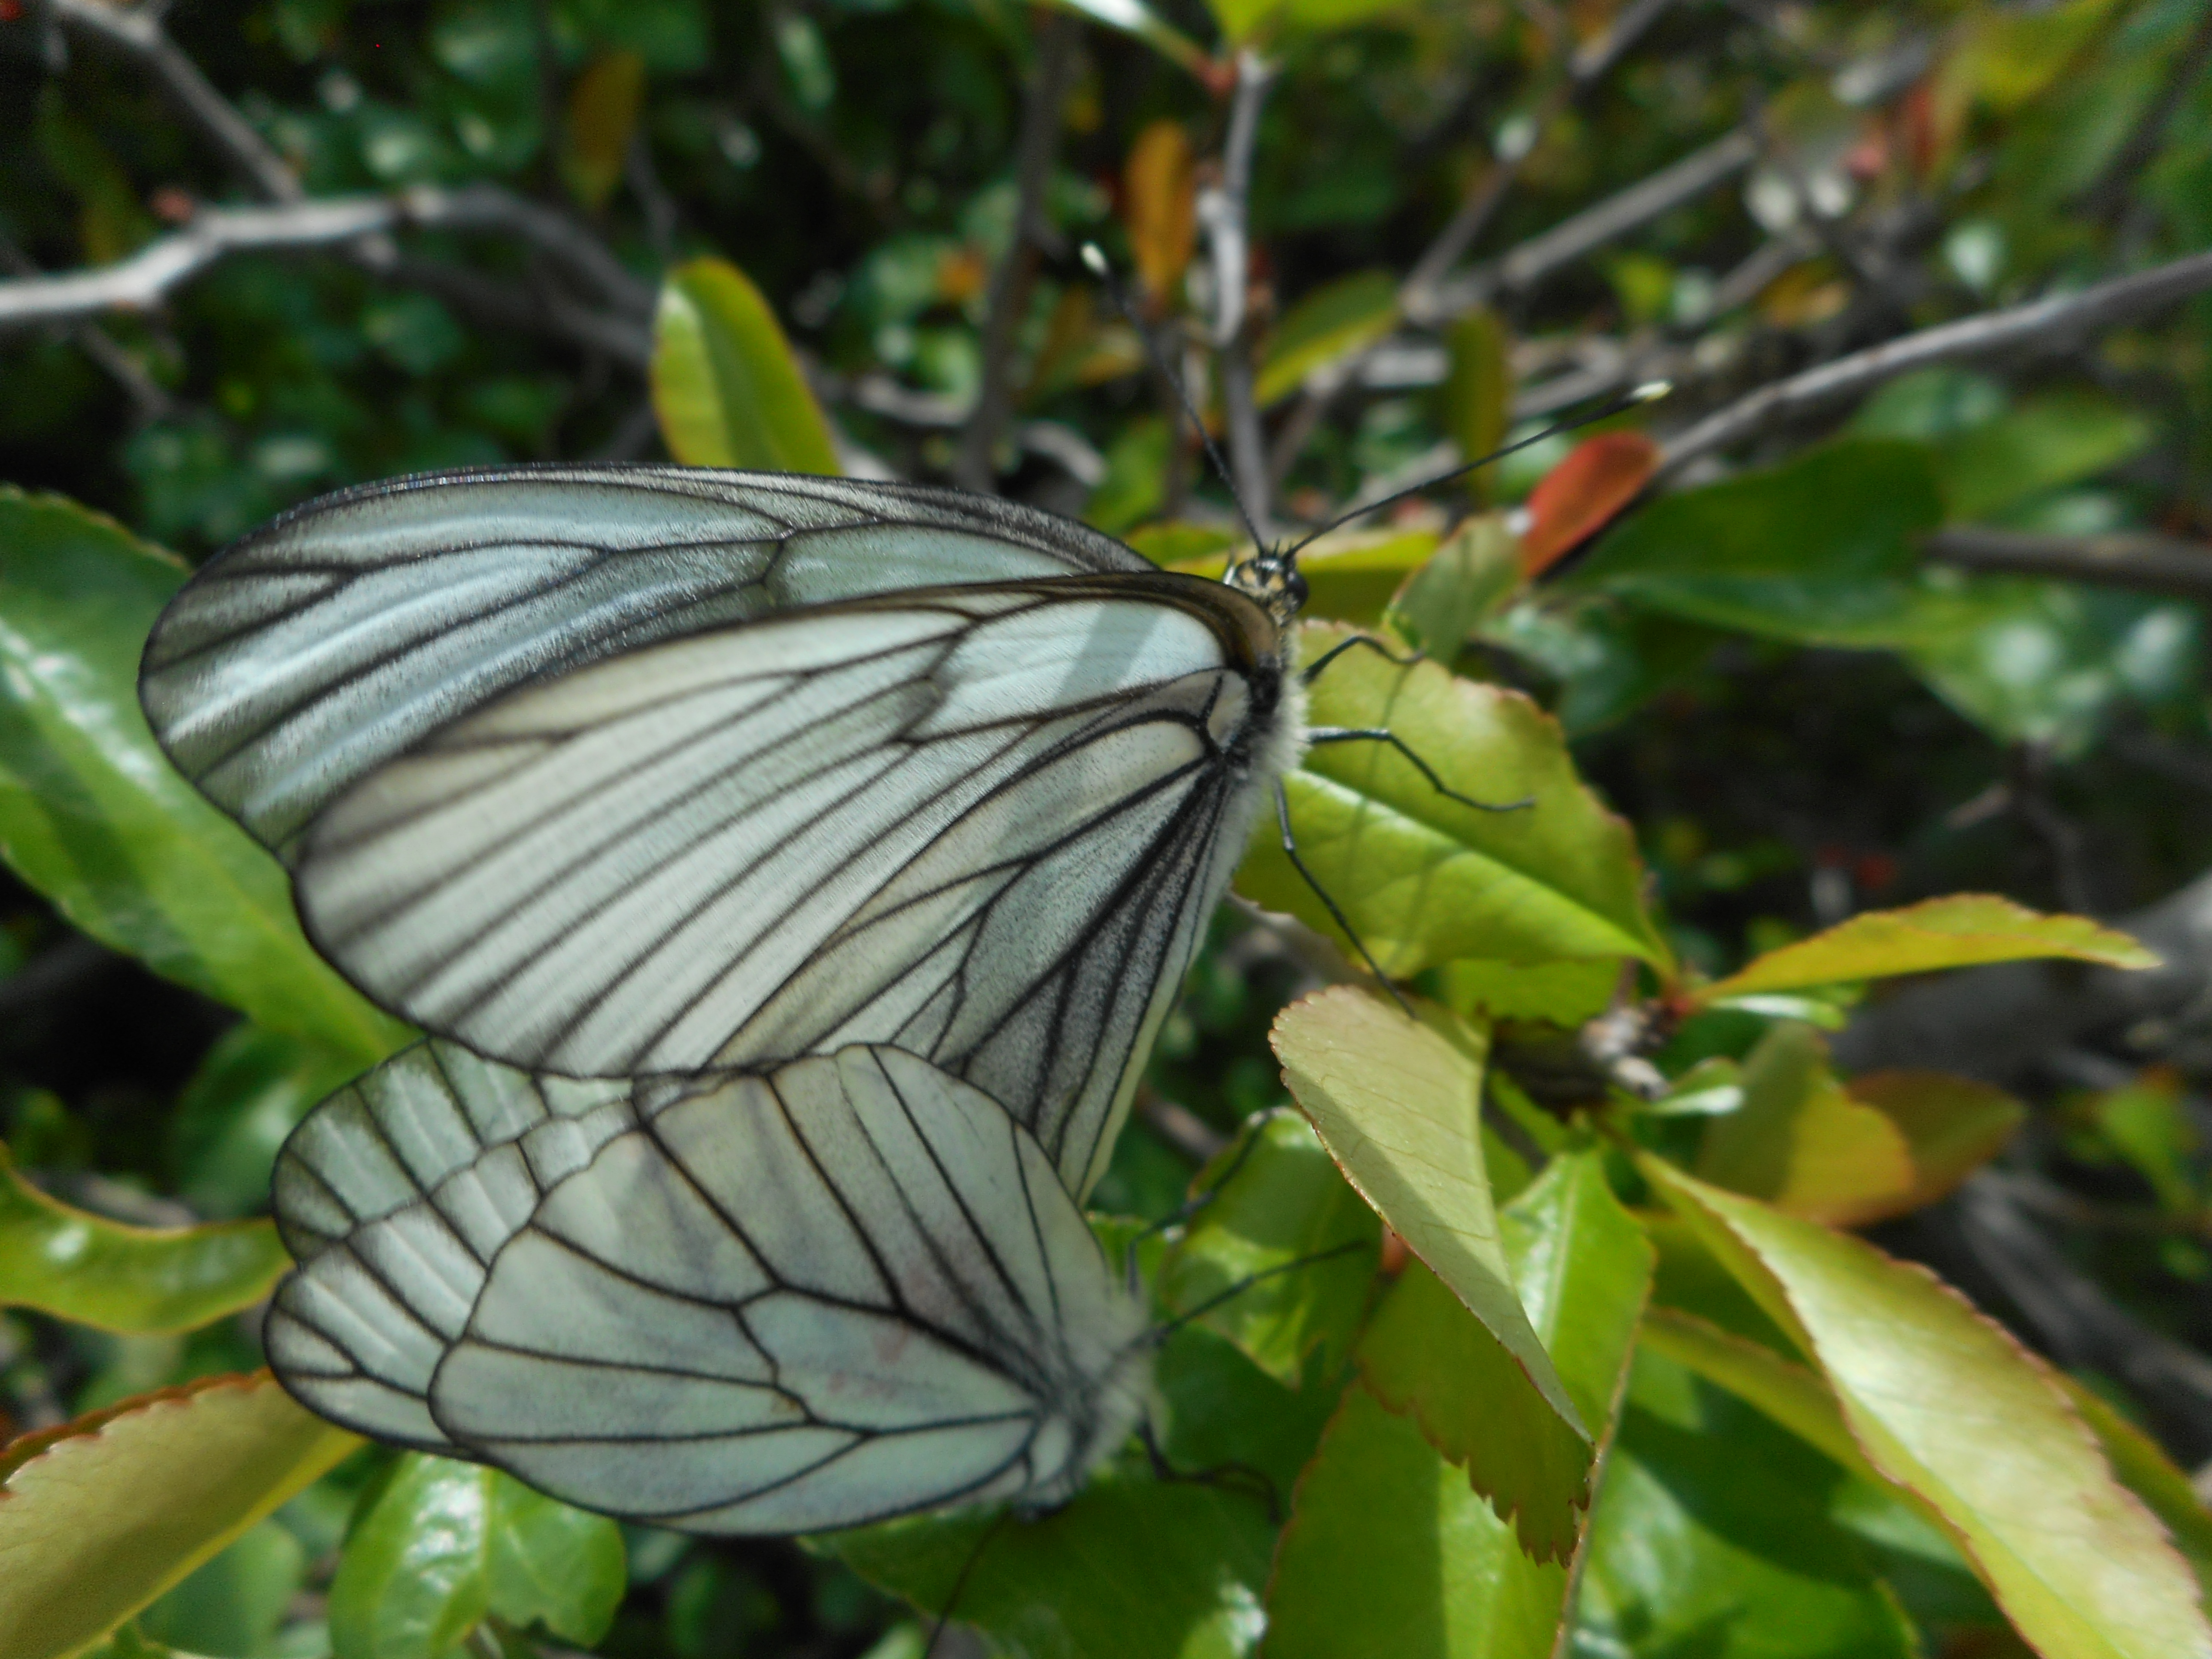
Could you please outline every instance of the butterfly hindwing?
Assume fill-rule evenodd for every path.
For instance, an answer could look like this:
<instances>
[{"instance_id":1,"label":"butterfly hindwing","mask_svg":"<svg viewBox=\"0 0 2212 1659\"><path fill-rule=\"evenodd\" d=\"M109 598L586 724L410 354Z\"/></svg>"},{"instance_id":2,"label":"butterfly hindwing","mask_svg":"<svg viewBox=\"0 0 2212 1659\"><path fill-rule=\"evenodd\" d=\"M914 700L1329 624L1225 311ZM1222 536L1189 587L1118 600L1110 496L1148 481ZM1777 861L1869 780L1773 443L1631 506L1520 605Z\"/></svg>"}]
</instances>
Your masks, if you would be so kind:
<instances>
[{"instance_id":1,"label":"butterfly hindwing","mask_svg":"<svg viewBox=\"0 0 2212 1659\"><path fill-rule=\"evenodd\" d=\"M902 1051L857 1047L714 1083L574 1085L557 1099L530 1076L433 1042L408 1050L311 1115L283 1155L276 1191L286 1236L316 1241L276 1295L266 1337L271 1361L289 1387L318 1412L386 1438L496 1463L556 1496L599 1510L705 1531L785 1532L840 1527L959 1501L1060 1498L1128 1431L1141 1401L1142 1322L1033 1137L983 1095Z\"/></svg>"}]
</instances>

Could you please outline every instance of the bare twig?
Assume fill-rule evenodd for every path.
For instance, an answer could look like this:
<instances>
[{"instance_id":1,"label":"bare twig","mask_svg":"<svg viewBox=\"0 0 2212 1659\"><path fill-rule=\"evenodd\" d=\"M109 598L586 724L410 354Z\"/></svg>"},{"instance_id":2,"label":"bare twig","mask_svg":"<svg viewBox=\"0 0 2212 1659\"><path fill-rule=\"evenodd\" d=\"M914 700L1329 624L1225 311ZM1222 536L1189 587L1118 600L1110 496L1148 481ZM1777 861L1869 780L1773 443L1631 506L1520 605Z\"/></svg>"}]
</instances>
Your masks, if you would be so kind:
<instances>
[{"instance_id":1,"label":"bare twig","mask_svg":"<svg viewBox=\"0 0 2212 1659\"><path fill-rule=\"evenodd\" d=\"M164 93L258 194L277 203L304 200L304 191L292 169L161 29L158 10L149 7L127 9L96 0L48 0L52 15L69 29L132 60L157 82Z\"/></svg>"},{"instance_id":2,"label":"bare twig","mask_svg":"<svg viewBox=\"0 0 2212 1659\"><path fill-rule=\"evenodd\" d=\"M1440 305L1437 290L1447 273L1477 240L1512 187L1542 131L1599 81L1666 10L1672 0L1633 0L1603 34L1575 52L1568 59L1564 74L1542 101L1534 118L1534 135L1526 147L1497 159L1418 261L1400 289L1401 303L1407 315L1418 321L1434 323L1450 313Z\"/></svg>"},{"instance_id":3,"label":"bare twig","mask_svg":"<svg viewBox=\"0 0 2212 1659\"><path fill-rule=\"evenodd\" d=\"M1201 194L1196 211L1207 233L1214 289L1213 343L1218 348L1222 397L1227 421L1232 486L1241 498L1245 515L1261 537L1267 534L1270 496L1268 461L1254 391L1254 372L1246 302L1249 264L1249 198L1260 112L1273 75L1273 67L1248 49L1237 56L1237 78L1224 146L1222 183Z\"/></svg>"},{"instance_id":4,"label":"bare twig","mask_svg":"<svg viewBox=\"0 0 2212 1659\"><path fill-rule=\"evenodd\" d=\"M0 328L78 319L107 311L143 311L161 304L170 291L227 257L243 252L300 252L356 245L366 235L410 228L501 231L521 235L630 319L624 337L640 335L635 325L650 313L653 289L628 273L605 249L559 216L496 186L475 184L455 191L419 186L395 196L339 198L252 208L203 208L185 228L108 267L0 283ZM394 263L390 254L364 259L373 267ZM571 307L571 317L589 316L581 307ZM643 361L625 344L623 356ZM613 328L595 331L613 338Z\"/></svg>"},{"instance_id":5,"label":"bare twig","mask_svg":"<svg viewBox=\"0 0 2212 1659\"><path fill-rule=\"evenodd\" d=\"M2044 351L2069 349L2086 334L2143 315L2212 286L2212 252L2204 252L2081 290L1911 333L1760 388L1709 416L1669 441L1664 452L1661 476L1674 473L1691 461L1921 367L2006 351Z\"/></svg>"},{"instance_id":6,"label":"bare twig","mask_svg":"<svg viewBox=\"0 0 2212 1659\"><path fill-rule=\"evenodd\" d=\"M2075 201L2076 210L2094 218L2110 219L2126 201L2144 166L2156 155L2166 128L2185 100L2202 85L2208 66L2212 64L2212 10L2207 10L2193 36L2179 52L2164 86L2100 176Z\"/></svg>"},{"instance_id":7,"label":"bare twig","mask_svg":"<svg viewBox=\"0 0 2212 1659\"><path fill-rule=\"evenodd\" d=\"M994 453L1012 402L1013 368L1019 324L1027 313L1047 225L1045 198L1058 147L1060 108L1073 73L1079 35L1076 14L1055 9L1044 14L1038 26L1035 63L1025 99L1016 159L1018 203L1012 236L990 283L981 345L981 369L978 395L953 468L954 479L965 488L983 492L994 487Z\"/></svg>"},{"instance_id":8,"label":"bare twig","mask_svg":"<svg viewBox=\"0 0 2212 1659\"><path fill-rule=\"evenodd\" d=\"M1923 555L1933 561L1971 569L2075 580L2166 594L2200 601L2212 601L2212 545L2138 532L2084 536L2042 534L1974 526L1956 526L1936 532L1923 544Z\"/></svg>"},{"instance_id":9,"label":"bare twig","mask_svg":"<svg viewBox=\"0 0 2212 1659\"><path fill-rule=\"evenodd\" d=\"M1453 314L1484 302L1498 291L1526 291L1555 271L1659 217L1741 173L1759 154L1756 137L1748 129L1738 129L1512 249L1498 259L1437 288L1432 302L1439 316Z\"/></svg>"},{"instance_id":10,"label":"bare twig","mask_svg":"<svg viewBox=\"0 0 2212 1659\"><path fill-rule=\"evenodd\" d=\"M1203 1166L1225 1148L1229 1139L1178 1103L1161 1096L1148 1085L1140 1085L1134 1103L1135 1112L1163 1140L1193 1163Z\"/></svg>"}]
</instances>

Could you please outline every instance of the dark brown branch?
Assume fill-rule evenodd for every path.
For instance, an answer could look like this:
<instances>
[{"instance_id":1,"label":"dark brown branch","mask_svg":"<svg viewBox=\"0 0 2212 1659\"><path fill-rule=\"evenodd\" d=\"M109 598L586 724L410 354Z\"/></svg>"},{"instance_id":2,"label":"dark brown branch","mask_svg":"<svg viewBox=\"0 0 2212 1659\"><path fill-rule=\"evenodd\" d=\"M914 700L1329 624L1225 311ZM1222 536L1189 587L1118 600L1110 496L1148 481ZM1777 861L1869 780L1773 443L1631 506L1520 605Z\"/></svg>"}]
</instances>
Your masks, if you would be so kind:
<instances>
[{"instance_id":1,"label":"dark brown branch","mask_svg":"<svg viewBox=\"0 0 2212 1659\"><path fill-rule=\"evenodd\" d=\"M2212 252L2203 252L2072 294L2057 295L1909 334L1760 388L1700 421L1670 441L1664 453L1661 476L1674 473L1689 462L1923 367L2003 352L2044 352L2069 349L2084 336L2161 308L2212 285Z\"/></svg>"},{"instance_id":2,"label":"dark brown branch","mask_svg":"<svg viewBox=\"0 0 2212 1659\"><path fill-rule=\"evenodd\" d=\"M2080 581L2158 593L2203 602L2212 601L2212 545L2138 532L2085 536L2051 535L1975 526L1955 526L1935 532L1923 545L1923 555L1932 561L1974 570Z\"/></svg>"},{"instance_id":3,"label":"dark brown branch","mask_svg":"<svg viewBox=\"0 0 2212 1659\"><path fill-rule=\"evenodd\" d=\"M994 273L987 301L979 392L953 470L954 479L964 488L982 492L994 489L996 473L994 453L1012 405L1014 363L1019 325L1027 313L1048 224L1044 202L1058 149L1060 110L1074 67L1080 30L1075 14L1054 9L1044 15L1038 26L1035 62L1025 100L1016 160L1017 206L1013 233L1006 253Z\"/></svg>"},{"instance_id":4,"label":"dark brown branch","mask_svg":"<svg viewBox=\"0 0 2212 1659\"><path fill-rule=\"evenodd\" d=\"M49 0L52 13L65 27L137 64L259 196L278 203L293 203L304 199L304 190L289 165L161 30L158 14L151 8L128 9L96 0Z\"/></svg>"}]
</instances>

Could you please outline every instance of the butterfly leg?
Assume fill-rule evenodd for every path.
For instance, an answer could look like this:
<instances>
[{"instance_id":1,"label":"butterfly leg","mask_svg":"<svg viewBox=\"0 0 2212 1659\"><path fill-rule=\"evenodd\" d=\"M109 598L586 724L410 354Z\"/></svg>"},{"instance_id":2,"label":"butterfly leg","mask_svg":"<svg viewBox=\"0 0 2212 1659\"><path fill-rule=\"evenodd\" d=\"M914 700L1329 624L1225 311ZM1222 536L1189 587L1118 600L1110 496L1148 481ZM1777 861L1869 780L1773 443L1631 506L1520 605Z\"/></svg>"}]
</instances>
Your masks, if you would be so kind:
<instances>
[{"instance_id":1,"label":"butterfly leg","mask_svg":"<svg viewBox=\"0 0 2212 1659\"><path fill-rule=\"evenodd\" d=\"M1310 728L1306 734L1310 745L1358 741L1373 741L1387 744L1419 770L1435 790L1455 802L1484 811L1504 812L1521 810L1534 805L1534 796L1507 803L1487 803L1472 798L1448 787L1431 767L1399 736L1385 728L1322 726Z\"/></svg>"},{"instance_id":2,"label":"butterfly leg","mask_svg":"<svg viewBox=\"0 0 2212 1659\"><path fill-rule=\"evenodd\" d=\"M1417 651L1401 657L1381 641L1370 635L1355 634L1322 653L1316 661L1301 670L1301 678L1309 686L1338 658L1353 648L1364 647L1374 651L1395 665L1409 668L1428 659L1424 653Z\"/></svg>"},{"instance_id":3,"label":"butterfly leg","mask_svg":"<svg viewBox=\"0 0 2212 1659\"><path fill-rule=\"evenodd\" d=\"M1286 792L1279 778L1273 786L1283 849L1294 868L1319 898L1391 998L1411 1018L1413 1009L1383 970L1335 901L1309 869L1298 853L1291 823Z\"/></svg>"},{"instance_id":4,"label":"butterfly leg","mask_svg":"<svg viewBox=\"0 0 2212 1659\"><path fill-rule=\"evenodd\" d=\"M1271 1524L1279 1526L1284 1519L1279 1491L1273 1481L1263 1472L1243 1463L1228 1462L1192 1471L1179 1470L1171 1464L1160 1446L1152 1424L1148 1419L1139 1424L1139 1437L1149 1459L1154 1478L1162 1482L1224 1486L1243 1490L1266 1504Z\"/></svg>"}]
</instances>

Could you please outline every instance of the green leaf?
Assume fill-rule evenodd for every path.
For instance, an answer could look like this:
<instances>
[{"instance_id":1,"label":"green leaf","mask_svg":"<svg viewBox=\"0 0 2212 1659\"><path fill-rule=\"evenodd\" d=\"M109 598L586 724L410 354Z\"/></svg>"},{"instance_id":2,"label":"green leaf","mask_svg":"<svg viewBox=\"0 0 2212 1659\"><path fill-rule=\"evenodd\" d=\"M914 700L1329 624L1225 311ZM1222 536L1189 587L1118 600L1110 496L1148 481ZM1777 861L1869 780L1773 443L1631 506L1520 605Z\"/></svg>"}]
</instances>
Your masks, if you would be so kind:
<instances>
[{"instance_id":1,"label":"green leaf","mask_svg":"<svg viewBox=\"0 0 2212 1659\"><path fill-rule=\"evenodd\" d=\"M1273 1532L1258 1500L1224 1487L1102 1477L1059 1510L1030 1520L969 1512L950 1518L923 1517L829 1535L819 1540L871 1582L933 1613L945 1606L965 1568L954 1616L982 1630L1009 1659L1237 1659L1253 1651L1265 1622L1260 1602Z\"/></svg>"},{"instance_id":2,"label":"green leaf","mask_svg":"<svg viewBox=\"0 0 2212 1659\"><path fill-rule=\"evenodd\" d=\"M1846 1470L1886 1490L1894 1490L1859 1451L1832 1392L1819 1374L1765 1345L1729 1332L1697 1315L1656 1304L1649 1310L1639 1333L1640 1347L1683 1367L1751 1404L1765 1416L1815 1448Z\"/></svg>"},{"instance_id":3,"label":"green leaf","mask_svg":"<svg viewBox=\"0 0 2212 1659\"><path fill-rule=\"evenodd\" d=\"M218 1038L183 1091L169 1124L170 1151L179 1196L204 1216L235 1217L267 1209L274 1159L286 1136L313 1106L356 1076L360 1067L351 1058L318 1043L244 1023Z\"/></svg>"},{"instance_id":4,"label":"green leaf","mask_svg":"<svg viewBox=\"0 0 2212 1659\"><path fill-rule=\"evenodd\" d=\"M1942 489L1951 521L1977 521L2035 495L2093 477L2139 453L2154 436L2154 427L2142 414L2094 393L2059 392L2025 399L2009 413L1942 441L1938 449Z\"/></svg>"},{"instance_id":5,"label":"green leaf","mask_svg":"<svg viewBox=\"0 0 2212 1659\"><path fill-rule=\"evenodd\" d=\"M1492 1020L1540 1021L1567 1029L1577 1028L1605 1011L1620 981L1623 962L1613 958L1592 958L1524 965L1478 958L1446 963L1432 973L1437 999L1464 1016L1486 1018Z\"/></svg>"},{"instance_id":6,"label":"green leaf","mask_svg":"<svg viewBox=\"0 0 2212 1659\"><path fill-rule=\"evenodd\" d=\"M1949 580L1956 592L1929 596L1928 614L1945 620L1908 645L1905 654L1918 676L1947 703L2002 742L2045 744L2061 758L2075 757L2088 747L2112 705L2123 699L2151 703L2171 702L2199 680L2200 622L2189 607L2075 584L1993 577L1967 579L1953 571L1934 570L1926 580Z\"/></svg>"},{"instance_id":7,"label":"green leaf","mask_svg":"<svg viewBox=\"0 0 2212 1659\"><path fill-rule=\"evenodd\" d=\"M653 401L670 453L685 465L836 475L841 471L827 423L767 302L745 274L726 260L702 257L675 268L663 287L656 319L651 369Z\"/></svg>"},{"instance_id":8,"label":"green leaf","mask_svg":"<svg viewBox=\"0 0 2212 1659\"><path fill-rule=\"evenodd\" d=\"M1919 1208L1946 1195L2003 1147L2024 1119L2027 1111L2019 1101L1995 1086L1950 1074L1926 1071L1897 1070L1861 1075L1846 1085L1852 1097L1883 1113L1905 1137L1915 1179L1898 1212Z\"/></svg>"},{"instance_id":9,"label":"green leaf","mask_svg":"<svg viewBox=\"0 0 2212 1659\"><path fill-rule=\"evenodd\" d=\"M1521 1548L1537 1559L1565 1559L1574 1546L1588 1498L1592 1447L1537 1397L1522 1373L1437 1279L1417 1264L1409 1267L1382 1306L1359 1348L1359 1364L1368 1387L1394 1411L1411 1414L1427 1439L1515 1524ZM1502 1214L1502 1237L1522 1302L1585 1424L1608 1425L1650 1279L1653 1253L1634 1222L1613 1196L1596 1156L1582 1152L1558 1158Z\"/></svg>"},{"instance_id":10,"label":"green leaf","mask_svg":"<svg viewBox=\"0 0 2212 1659\"><path fill-rule=\"evenodd\" d=\"M1395 276L1378 269L1340 278L1314 291L1292 306L1265 342L1255 378L1255 397L1263 409L1298 390L1309 377L1385 338L1396 325L1400 314Z\"/></svg>"},{"instance_id":11,"label":"green leaf","mask_svg":"<svg viewBox=\"0 0 2212 1659\"><path fill-rule=\"evenodd\" d=\"M1266 1659L1321 1659L1386 1651L1395 1659L1548 1659L1569 1584L1565 1565L1532 1560L1517 1547L1512 1529L1472 1490L1462 1470L1438 1455L1412 1422L1388 1410L1363 1387L1348 1389L1297 1489L1294 1508L1279 1547L1268 1595Z\"/></svg>"},{"instance_id":12,"label":"green leaf","mask_svg":"<svg viewBox=\"0 0 2212 1659\"><path fill-rule=\"evenodd\" d=\"M605 1633L626 1586L623 1547L616 1522L569 1508L530 1490L501 1472L469 1463L409 1453L349 1535L330 1598L331 1634L336 1659L434 1659L453 1649L489 1613L520 1627L538 1622L564 1639L587 1645Z\"/></svg>"},{"instance_id":13,"label":"green leaf","mask_svg":"<svg viewBox=\"0 0 2212 1659\"><path fill-rule=\"evenodd\" d=\"M1159 1297L1170 1310L1182 1313L1226 1296L1230 1297L1203 1320L1279 1382L1295 1387L1316 1352L1316 1370L1325 1377L1340 1370L1364 1307L1380 1243L1376 1215L1341 1177L1310 1125L1295 1113L1280 1109L1258 1117L1200 1175L1195 1190L1212 1194L1169 1254L1159 1280Z\"/></svg>"},{"instance_id":14,"label":"green leaf","mask_svg":"<svg viewBox=\"0 0 2212 1659\"><path fill-rule=\"evenodd\" d=\"M1313 750L1285 782L1300 854L1316 880L1336 900L1382 967L1398 975L1461 957L1537 963L1556 958L1636 957L1667 972L1672 958L1643 902L1644 872L1626 824L1603 809L1577 776L1557 723L1519 693L1455 678L1431 662L1401 668L1370 650L1352 650L1334 659L1311 689L1310 715L1315 725L1389 728L1460 794L1518 809L1486 812L1447 799L1390 746L1373 741L1331 744ZM1263 813L1237 880L1241 891L1267 908L1285 910L1341 941L1344 936L1285 855L1273 815ZM1352 635L1350 629L1308 624L1300 635L1307 661Z\"/></svg>"},{"instance_id":15,"label":"green leaf","mask_svg":"<svg viewBox=\"0 0 2212 1659\"><path fill-rule=\"evenodd\" d=\"M0 1305L26 1306L70 1321L119 1333L153 1334L193 1329L263 1300L290 1262L271 1223L265 1220L231 1221L170 1229L132 1227L61 1204L30 1184L12 1166L0 1146Z\"/></svg>"},{"instance_id":16,"label":"green leaf","mask_svg":"<svg viewBox=\"0 0 2212 1659\"><path fill-rule=\"evenodd\" d=\"M1448 371L1440 392L1442 424L1470 464L1492 453L1504 443L1510 421L1514 381L1510 362L1510 339L1503 319L1488 307L1478 307L1458 318L1444 331ZM1466 488L1479 503L1490 498L1489 469L1479 469L1467 475Z\"/></svg>"},{"instance_id":17,"label":"green leaf","mask_svg":"<svg viewBox=\"0 0 2212 1659\"><path fill-rule=\"evenodd\" d=\"M1593 1517L1573 1650L1727 1659L1918 1659L1919 1644L1860 1541L1831 1519L1830 1507L1847 1482L1843 1470L1748 1408L1653 1352L1638 1352L1625 1409Z\"/></svg>"},{"instance_id":18,"label":"green leaf","mask_svg":"<svg viewBox=\"0 0 2212 1659\"><path fill-rule=\"evenodd\" d=\"M587 210L599 211L620 181L637 124L645 86L646 65L638 53L623 50L600 56L576 77L568 98L563 171L571 191Z\"/></svg>"},{"instance_id":19,"label":"green leaf","mask_svg":"<svg viewBox=\"0 0 2212 1659\"><path fill-rule=\"evenodd\" d=\"M1429 1004L1418 1022L1362 991L1339 986L1285 1008L1270 1034L1291 1091L1347 1178L1503 1347L1567 1430L1588 1443L1589 1432L1516 1293L1486 1175L1479 1126L1487 1032Z\"/></svg>"},{"instance_id":20,"label":"green leaf","mask_svg":"<svg viewBox=\"0 0 2212 1659\"><path fill-rule=\"evenodd\" d=\"M2212 1641L2191 1574L2145 1510L2116 1482L2095 1442L2043 1364L1925 1270L1894 1263L1871 1245L1693 1180L1655 1158L1642 1157L1638 1167L1763 1309L1822 1370L1856 1442L1876 1468L1932 1506L2023 1637L2048 1659L2148 1659L2212 1653Z\"/></svg>"},{"instance_id":21,"label":"green leaf","mask_svg":"<svg viewBox=\"0 0 2212 1659\"><path fill-rule=\"evenodd\" d=\"M1772 1026L1741 1064L1740 1109L1711 1122L1703 1137L1696 1167L1700 1178L1772 1202L1784 1210L1839 1224L1852 1224L1895 1210L1915 1187L1916 1173L1905 1134L1885 1114L1849 1095L1829 1067L1827 1044L1806 1024L1789 1020Z\"/></svg>"},{"instance_id":22,"label":"green leaf","mask_svg":"<svg viewBox=\"0 0 2212 1659\"><path fill-rule=\"evenodd\" d=\"M51 1659L88 1644L182 1580L362 1443L297 1407L264 1370L248 1376L214 1377L137 1398L58 1427L19 1438L0 1451L0 1651L12 1659Z\"/></svg>"},{"instance_id":23,"label":"green leaf","mask_svg":"<svg viewBox=\"0 0 2212 1659\"><path fill-rule=\"evenodd\" d=\"M2101 1397L2071 1377L2059 1377L2074 1407L2099 1441L2117 1477L2142 1499L2165 1528L2193 1570L2201 1589L2212 1595L2212 1516L2188 1477L2175 1467L2154 1440L2124 1418Z\"/></svg>"},{"instance_id":24,"label":"green leaf","mask_svg":"<svg viewBox=\"0 0 2212 1659\"><path fill-rule=\"evenodd\" d=\"M272 1518L258 1523L149 1606L138 1620L143 1637L186 1652L220 1655L257 1655L263 1651L302 1583L308 1566L306 1550L291 1534Z\"/></svg>"},{"instance_id":25,"label":"green leaf","mask_svg":"<svg viewBox=\"0 0 2212 1659\"><path fill-rule=\"evenodd\" d=\"M627 1563L621 1528L611 1520L565 1505L501 1474L485 1471L491 1507L487 1568L489 1610L511 1625L524 1629L537 1624L566 1642L589 1648L607 1633L627 1589Z\"/></svg>"},{"instance_id":26,"label":"green leaf","mask_svg":"<svg viewBox=\"0 0 2212 1659\"><path fill-rule=\"evenodd\" d=\"M1453 661L1476 628L1524 585L1519 540L1507 527L1503 514L1474 515L1466 520L1393 597L1387 615L1396 631L1443 663Z\"/></svg>"},{"instance_id":27,"label":"green leaf","mask_svg":"<svg viewBox=\"0 0 2212 1659\"><path fill-rule=\"evenodd\" d=\"M1808 643L1881 646L1920 639L1933 626L1917 578L1919 538L1941 522L1943 507L1928 451L1917 444L1853 439L1827 445L1780 465L1662 498L1610 533L1559 586L1564 591L1600 591L1689 621Z\"/></svg>"},{"instance_id":28,"label":"green leaf","mask_svg":"<svg viewBox=\"0 0 2212 1659\"><path fill-rule=\"evenodd\" d=\"M2128 936L2076 915L2039 914L2002 896L1967 894L1934 899L1894 911L1862 913L1822 933L1764 954L1732 975L1697 989L1693 995L1702 1005L1754 993L1782 991L1983 963L2031 958L2063 957L2134 969L2158 965L2160 958Z\"/></svg>"},{"instance_id":29,"label":"green leaf","mask_svg":"<svg viewBox=\"0 0 2212 1659\"><path fill-rule=\"evenodd\" d=\"M168 977L245 1012L265 1026L326 1042L367 1066L401 1046L406 1030L371 1007L312 951L299 930L281 866L176 774L153 739L136 697L137 661L155 617L185 578L182 565L105 519L69 501L0 487L0 854L80 929Z\"/></svg>"}]
</instances>

